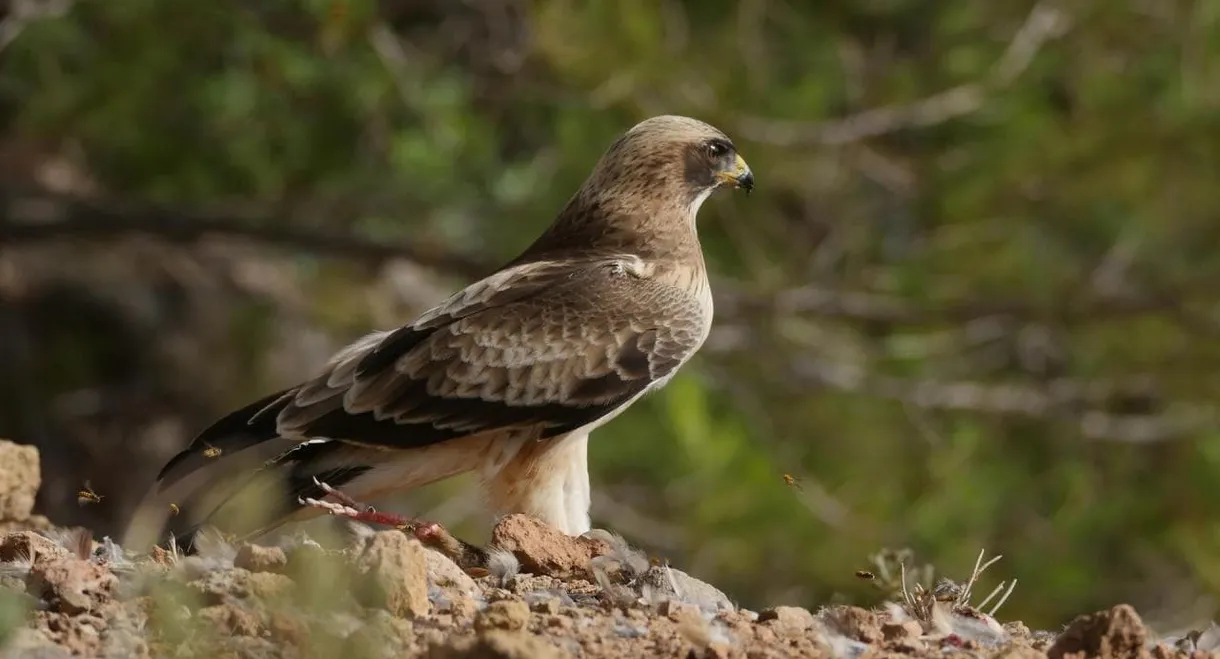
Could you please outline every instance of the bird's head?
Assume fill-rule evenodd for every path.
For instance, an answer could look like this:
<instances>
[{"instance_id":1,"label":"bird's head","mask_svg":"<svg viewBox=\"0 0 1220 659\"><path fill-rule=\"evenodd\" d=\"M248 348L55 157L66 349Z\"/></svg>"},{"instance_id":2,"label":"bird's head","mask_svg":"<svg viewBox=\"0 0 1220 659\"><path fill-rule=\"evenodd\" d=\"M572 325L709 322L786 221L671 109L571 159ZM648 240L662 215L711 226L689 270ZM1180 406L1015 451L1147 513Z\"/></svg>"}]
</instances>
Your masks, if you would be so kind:
<instances>
[{"instance_id":1,"label":"bird's head","mask_svg":"<svg viewBox=\"0 0 1220 659\"><path fill-rule=\"evenodd\" d=\"M629 129L610 145L580 189L574 194L548 230L517 259L548 258L556 252L569 252L578 246L591 251L628 251L648 258L689 256L700 251L696 233L696 215L701 205L716 189L726 186L750 191L755 183L752 172L725 133L704 122L687 117L668 115L650 118Z\"/></svg>"},{"instance_id":2,"label":"bird's head","mask_svg":"<svg viewBox=\"0 0 1220 659\"><path fill-rule=\"evenodd\" d=\"M753 173L732 142L722 131L702 121L682 116L666 115L647 119L634 126L612 144L599 162L592 178L601 189L619 194L640 197L653 201L673 200L694 210L716 189L726 185L749 192L754 186Z\"/></svg>"}]
</instances>

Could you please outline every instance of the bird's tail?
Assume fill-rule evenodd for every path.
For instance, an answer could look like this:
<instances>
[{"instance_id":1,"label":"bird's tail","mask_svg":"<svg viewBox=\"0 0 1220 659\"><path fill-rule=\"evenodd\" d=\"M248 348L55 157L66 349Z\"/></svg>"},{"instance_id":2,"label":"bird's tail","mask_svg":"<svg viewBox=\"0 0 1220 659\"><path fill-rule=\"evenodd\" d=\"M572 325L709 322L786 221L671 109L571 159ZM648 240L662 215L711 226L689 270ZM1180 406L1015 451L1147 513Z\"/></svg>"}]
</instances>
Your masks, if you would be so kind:
<instances>
[{"instance_id":1,"label":"bird's tail","mask_svg":"<svg viewBox=\"0 0 1220 659\"><path fill-rule=\"evenodd\" d=\"M314 478L338 487L371 468L346 446L325 440L302 441L280 438L275 427L275 406L279 393L252 404L216 422L166 464L129 523L122 542L126 548L143 552L155 544L172 542L189 552L200 529L212 527L230 539L249 538L277 527L302 509L302 497L323 498Z\"/></svg>"}]
</instances>

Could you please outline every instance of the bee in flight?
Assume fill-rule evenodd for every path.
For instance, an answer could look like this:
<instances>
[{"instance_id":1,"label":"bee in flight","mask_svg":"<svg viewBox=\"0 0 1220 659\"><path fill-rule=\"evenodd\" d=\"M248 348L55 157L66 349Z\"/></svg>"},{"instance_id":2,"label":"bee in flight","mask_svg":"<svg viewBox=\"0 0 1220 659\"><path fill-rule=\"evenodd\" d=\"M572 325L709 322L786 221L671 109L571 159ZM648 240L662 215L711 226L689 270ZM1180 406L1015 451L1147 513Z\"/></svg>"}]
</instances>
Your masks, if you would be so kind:
<instances>
[{"instance_id":1,"label":"bee in flight","mask_svg":"<svg viewBox=\"0 0 1220 659\"><path fill-rule=\"evenodd\" d=\"M78 491L77 495L78 505L82 506L93 503L100 503L103 498L103 496L93 491L89 480L86 480L81 490Z\"/></svg>"}]
</instances>

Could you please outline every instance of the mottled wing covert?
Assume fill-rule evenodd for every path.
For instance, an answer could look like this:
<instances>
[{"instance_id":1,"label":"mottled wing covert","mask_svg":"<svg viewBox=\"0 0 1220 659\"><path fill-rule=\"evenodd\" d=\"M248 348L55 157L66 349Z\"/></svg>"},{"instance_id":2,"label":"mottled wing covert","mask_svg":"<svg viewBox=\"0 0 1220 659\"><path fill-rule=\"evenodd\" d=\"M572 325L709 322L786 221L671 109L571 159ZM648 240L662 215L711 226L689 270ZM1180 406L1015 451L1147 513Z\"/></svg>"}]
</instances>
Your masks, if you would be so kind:
<instances>
[{"instance_id":1,"label":"mottled wing covert","mask_svg":"<svg viewBox=\"0 0 1220 659\"><path fill-rule=\"evenodd\" d=\"M339 442L397 449L420 447L485 431L513 428L536 432L539 438L557 436L590 423L627 403L657 381L668 377L702 342L705 310L688 292L638 275L619 258L593 261L531 263L511 268L470 286L410 324L392 332L370 335L339 354L319 377L236 412L207 430L161 473L166 483L193 470L205 448L230 437L258 438L274 428L274 436L300 440L325 437ZM310 453L331 450L327 443L303 443L293 450L292 460L305 460Z\"/></svg>"}]
</instances>

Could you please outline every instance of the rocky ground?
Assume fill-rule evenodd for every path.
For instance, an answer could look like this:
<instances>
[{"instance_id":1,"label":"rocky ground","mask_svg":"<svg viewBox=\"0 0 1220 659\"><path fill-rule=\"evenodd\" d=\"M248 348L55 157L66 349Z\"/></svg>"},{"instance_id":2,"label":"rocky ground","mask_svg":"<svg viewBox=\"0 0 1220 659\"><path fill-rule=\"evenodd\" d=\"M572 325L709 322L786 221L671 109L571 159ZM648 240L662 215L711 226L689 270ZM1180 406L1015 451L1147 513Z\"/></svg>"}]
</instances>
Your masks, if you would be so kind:
<instances>
[{"instance_id":1,"label":"rocky ground","mask_svg":"<svg viewBox=\"0 0 1220 659\"><path fill-rule=\"evenodd\" d=\"M739 608L719 590L674 568L653 563L618 538L601 532L573 539L520 515L500 520L483 567L458 567L467 562L444 545L427 546L405 532L354 527L348 547L331 550L300 536L274 546L232 545L210 536L193 557L166 550L133 557L106 538L98 541L79 529L63 529L31 513L39 479L37 453L31 448L0 441L0 629L3 657L340 657L347 659L390 657L782 657L881 656L1136 657L1152 659L1208 655L1220 647L1220 627L1178 638L1155 638L1129 605L1082 616L1061 632L1032 632L1019 622L1001 623L970 605L969 584L940 583L934 590L917 589L878 610L836 605L815 611L785 605L756 612Z\"/></svg>"}]
</instances>

